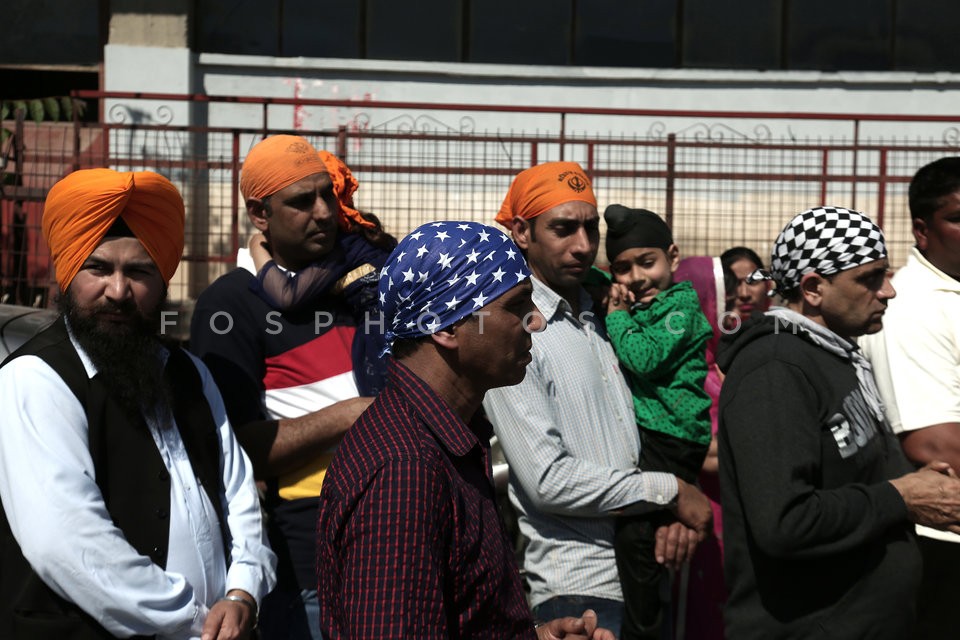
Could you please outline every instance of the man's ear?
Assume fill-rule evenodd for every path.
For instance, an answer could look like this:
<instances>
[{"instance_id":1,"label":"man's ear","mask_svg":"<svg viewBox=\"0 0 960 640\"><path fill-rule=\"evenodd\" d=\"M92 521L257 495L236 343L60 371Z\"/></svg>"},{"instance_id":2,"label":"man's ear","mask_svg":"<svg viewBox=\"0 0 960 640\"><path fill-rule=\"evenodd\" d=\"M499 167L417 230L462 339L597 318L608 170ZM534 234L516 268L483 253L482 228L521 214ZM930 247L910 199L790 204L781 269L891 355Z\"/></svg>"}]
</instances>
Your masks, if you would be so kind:
<instances>
[{"instance_id":1,"label":"man's ear","mask_svg":"<svg viewBox=\"0 0 960 640\"><path fill-rule=\"evenodd\" d=\"M679 265L680 259L680 254L679 249L676 244L672 244L666 249L666 254L668 261L670 265L671 272L675 272Z\"/></svg>"},{"instance_id":2,"label":"man's ear","mask_svg":"<svg viewBox=\"0 0 960 640\"><path fill-rule=\"evenodd\" d=\"M511 222L511 231L512 239L522 251L527 251L530 243L530 238L531 224L529 220L516 215Z\"/></svg>"},{"instance_id":3,"label":"man's ear","mask_svg":"<svg viewBox=\"0 0 960 640\"><path fill-rule=\"evenodd\" d=\"M258 231L262 232L266 232L268 228L268 217L266 208L263 200L256 198L248 198L246 202L247 215L251 222Z\"/></svg>"},{"instance_id":4,"label":"man's ear","mask_svg":"<svg viewBox=\"0 0 960 640\"><path fill-rule=\"evenodd\" d=\"M928 233L929 231L926 219L920 217L912 219L912 230L915 240L917 248L922 252L927 251L928 241Z\"/></svg>"},{"instance_id":5,"label":"man's ear","mask_svg":"<svg viewBox=\"0 0 960 640\"><path fill-rule=\"evenodd\" d=\"M461 323L454 323L454 324L441 330L436 332L429 337L437 346L445 350L453 350L457 348L458 344L456 333L456 327Z\"/></svg>"},{"instance_id":6,"label":"man's ear","mask_svg":"<svg viewBox=\"0 0 960 640\"><path fill-rule=\"evenodd\" d=\"M799 286L802 298L806 303L815 308L819 308L821 304L823 296L823 289L828 283L827 279L823 276L815 272L810 272L802 276Z\"/></svg>"}]
</instances>

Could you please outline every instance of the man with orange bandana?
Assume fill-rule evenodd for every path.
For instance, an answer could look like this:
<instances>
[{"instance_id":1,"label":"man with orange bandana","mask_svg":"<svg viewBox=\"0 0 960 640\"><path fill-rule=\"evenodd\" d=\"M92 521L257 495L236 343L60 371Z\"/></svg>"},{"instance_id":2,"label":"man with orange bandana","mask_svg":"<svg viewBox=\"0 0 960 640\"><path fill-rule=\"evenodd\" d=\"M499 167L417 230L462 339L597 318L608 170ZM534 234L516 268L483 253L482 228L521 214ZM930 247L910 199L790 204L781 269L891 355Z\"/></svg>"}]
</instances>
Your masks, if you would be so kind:
<instances>
[{"instance_id":1,"label":"man with orange bandana","mask_svg":"<svg viewBox=\"0 0 960 640\"><path fill-rule=\"evenodd\" d=\"M540 620L576 614L589 607L613 630L629 629L634 612L625 612L613 545L615 515L671 509L683 524L659 530L661 561L681 562L706 532L712 516L706 498L696 488L669 474L639 471L640 444L631 395L601 321L594 315L591 299L582 285L597 254L599 239L599 216L590 179L579 165L572 162L550 162L521 172L512 183L496 220L511 230L513 239L525 254L533 276L533 300L547 321L545 327L533 336L532 360L521 383L488 391L484 404L511 469L510 498L518 512L520 530L528 540L524 561L533 611Z\"/></svg>"},{"instance_id":2,"label":"man with orange bandana","mask_svg":"<svg viewBox=\"0 0 960 640\"><path fill-rule=\"evenodd\" d=\"M276 558L267 545L251 464L232 433L220 394L204 364L162 337L161 308L184 247L184 206L179 192L166 178L151 172L121 173L106 168L72 172L50 190L41 225L52 254L59 288L60 318L9 357L0 369L0 401L6 413L0 435L0 567L0 637L27 640L145 636L187 640L248 638L256 624L257 603L274 586Z\"/></svg>"},{"instance_id":3,"label":"man with orange bandana","mask_svg":"<svg viewBox=\"0 0 960 640\"><path fill-rule=\"evenodd\" d=\"M191 349L206 362L226 398L227 411L239 439L251 457L258 479L266 481L271 542L279 555L279 587L267 598L260 616L264 640L320 638L317 596L315 531L320 487L338 441L372 400L372 378L383 374L367 356L372 350L363 344L367 336L382 336L376 317L365 327L366 320L336 283L358 275L360 283L370 280L374 285L390 249L376 246L378 228L343 202L351 192L348 175L316 151L305 138L289 135L267 137L251 149L241 169L240 187L251 222L265 237L276 267L292 279L305 269L326 271L328 286L313 297L286 308L277 304L250 270L236 269L217 280L199 297L191 324ZM362 273L355 272L355 260L374 265Z\"/></svg>"}]
</instances>

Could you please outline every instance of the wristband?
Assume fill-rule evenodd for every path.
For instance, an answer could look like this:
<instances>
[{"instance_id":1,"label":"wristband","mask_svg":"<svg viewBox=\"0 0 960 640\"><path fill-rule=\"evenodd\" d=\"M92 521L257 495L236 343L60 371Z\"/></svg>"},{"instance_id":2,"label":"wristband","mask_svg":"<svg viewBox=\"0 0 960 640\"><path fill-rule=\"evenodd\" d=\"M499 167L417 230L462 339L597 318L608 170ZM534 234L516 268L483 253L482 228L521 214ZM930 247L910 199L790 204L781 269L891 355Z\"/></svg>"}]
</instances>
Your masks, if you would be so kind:
<instances>
[{"instance_id":1,"label":"wristband","mask_svg":"<svg viewBox=\"0 0 960 640\"><path fill-rule=\"evenodd\" d=\"M256 628L258 624L258 607L255 601L236 595L226 595L220 599L223 601L238 602L247 606L250 610L253 620L253 624L251 628Z\"/></svg>"}]
</instances>

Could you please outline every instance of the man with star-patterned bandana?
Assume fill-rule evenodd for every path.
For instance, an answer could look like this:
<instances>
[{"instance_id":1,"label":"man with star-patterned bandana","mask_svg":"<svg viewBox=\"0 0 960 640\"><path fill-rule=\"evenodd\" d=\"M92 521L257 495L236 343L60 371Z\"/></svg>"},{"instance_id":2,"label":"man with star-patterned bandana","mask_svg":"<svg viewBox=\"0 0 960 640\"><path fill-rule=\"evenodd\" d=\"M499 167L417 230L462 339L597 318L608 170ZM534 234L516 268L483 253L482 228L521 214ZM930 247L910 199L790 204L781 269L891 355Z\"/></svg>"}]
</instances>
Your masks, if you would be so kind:
<instances>
[{"instance_id":1,"label":"man with star-patterned bandana","mask_svg":"<svg viewBox=\"0 0 960 640\"><path fill-rule=\"evenodd\" d=\"M531 335L544 321L531 300L530 272L517 247L502 232L475 222L437 222L421 226L401 241L380 273L379 292L387 343L392 355L386 387L344 438L328 471L323 488L317 532L319 597L323 635L330 640L345 638L453 638L546 640L555 638L613 640L612 632L596 628L597 614L582 609L573 617L536 625L528 609L515 559L497 510L490 461L491 428L480 410L484 394L491 388L520 382L530 361Z\"/></svg>"},{"instance_id":2,"label":"man with star-patterned bandana","mask_svg":"<svg viewBox=\"0 0 960 640\"><path fill-rule=\"evenodd\" d=\"M727 373L721 393L718 437L722 500L724 507L725 571L729 595L724 615L727 637L740 639L815 638L900 640L911 636L921 567L912 522L960 532L960 482L944 462L933 462L913 473L886 419L870 365L853 339L880 330L888 300L894 297L883 233L865 214L839 207L819 207L799 213L786 225L774 244L770 272L756 272L750 278L771 278L786 306L773 308L757 320L745 323L730 345L719 353L718 364Z\"/></svg>"}]
</instances>

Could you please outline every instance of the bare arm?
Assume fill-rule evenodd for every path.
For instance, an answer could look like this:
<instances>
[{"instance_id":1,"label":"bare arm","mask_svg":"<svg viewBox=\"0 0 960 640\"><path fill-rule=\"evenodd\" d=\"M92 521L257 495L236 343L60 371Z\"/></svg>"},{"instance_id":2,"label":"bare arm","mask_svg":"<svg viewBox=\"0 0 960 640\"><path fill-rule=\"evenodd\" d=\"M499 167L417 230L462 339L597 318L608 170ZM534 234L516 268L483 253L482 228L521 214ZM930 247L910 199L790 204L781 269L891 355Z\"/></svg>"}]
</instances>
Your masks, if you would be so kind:
<instances>
[{"instance_id":1,"label":"bare arm","mask_svg":"<svg viewBox=\"0 0 960 640\"><path fill-rule=\"evenodd\" d=\"M702 472L709 473L715 474L719 473L718 441L716 436L714 435L711 439L707 453L702 466Z\"/></svg>"},{"instance_id":2,"label":"bare arm","mask_svg":"<svg viewBox=\"0 0 960 640\"><path fill-rule=\"evenodd\" d=\"M338 443L346 432L371 403L374 398L360 397L342 401L325 408L297 418L251 422L235 429L237 438L248 454L254 467L255 474L258 479L273 477L294 471Z\"/></svg>"},{"instance_id":3,"label":"bare arm","mask_svg":"<svg viewBox=\"0 0 960 640\"><path fill-rule=\"evenodd\" d=\"M261 233L254 233L249 240L248 248L256 269L259 272L263 267L272 257L267 245L265 236Z\"/></svg>"},{"instance_id":4,"label":"bare arm","mask_svg":"<svg viewBox=\"0 0 960 640\"><path fill-rule=\"evenodd\" d=\"M890 481L900 494L907 506L909 520L914 523L939 529L960 533L960 481L947 463L934 461L920 470Z\"/></svg>"},{"instance_id":5,"label":"bare arm","mask_svg":"<svg viewBox=\"0 0 960 640\"><path fill-rule=\"evenodd\" d=\"M960 422L949 422L929 426L924 428L905 432L901 434L901 445L907 458L918 465L924 465L936 460L947 462L953 469L960 469Z\"/></svg>"}]
</instances>

